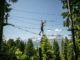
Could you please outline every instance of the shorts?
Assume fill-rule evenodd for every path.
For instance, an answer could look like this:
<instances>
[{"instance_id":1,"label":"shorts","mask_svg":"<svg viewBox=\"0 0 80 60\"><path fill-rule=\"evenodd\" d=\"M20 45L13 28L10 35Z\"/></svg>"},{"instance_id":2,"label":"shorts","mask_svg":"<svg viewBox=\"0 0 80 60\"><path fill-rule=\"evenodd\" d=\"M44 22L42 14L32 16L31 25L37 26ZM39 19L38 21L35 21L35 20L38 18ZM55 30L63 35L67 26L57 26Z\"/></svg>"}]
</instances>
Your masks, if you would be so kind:
<instances>
[{"instance_id":1,"label":"shorts","mask_svg":"<svg viewBox=\"0 0 80 60\"><path fill-rule=\"evenodd\" d=\"M41 27L41 31L43 31L43 27Z\"/></svg>"}]
</instances>

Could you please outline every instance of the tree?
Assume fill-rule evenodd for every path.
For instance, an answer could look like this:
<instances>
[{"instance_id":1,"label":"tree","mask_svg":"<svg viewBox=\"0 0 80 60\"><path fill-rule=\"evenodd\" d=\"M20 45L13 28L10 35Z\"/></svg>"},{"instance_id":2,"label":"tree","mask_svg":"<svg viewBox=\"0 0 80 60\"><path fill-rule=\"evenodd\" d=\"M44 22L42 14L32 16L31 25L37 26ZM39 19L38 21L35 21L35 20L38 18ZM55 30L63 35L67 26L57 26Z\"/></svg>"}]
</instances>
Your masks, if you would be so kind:
<instances>
[{"instance_id":1,"label":"tree","mask_svg":"<svg viewBox=\"0 0 80 60\"><path fill-rule=\"evenodd\" d=\"M1 49L3 37L3 27L7 25L9 23L7 22L9 15L9 13L11 9L10 7L9 9L10 5L7 1L16 2L18 0L0 0L0 53L1 51ZM0 55L1 57L1 54Z\"/></svg>"},{"instance_id":2,"label":"tree","mask_svg":"<svg viewBox=\"0 0 80 60\"><path fill-rule=\"evenodd\" d=\"M15 43L13 39L9 39L7 42L8 47L9 49L13 46L15 46Z\"/></svg>"},{"instance_id":3,"label":"tree","mask_svg":"<svg viewBox=\"0 0 80 60\"><path fill-rule=\"evenodd\" d=\"M64 46L64 59L67 60L68 60L67 54L68 48L68 39L69 38L65 37Z\"/></svg>"},{"instance_id":4,"label":"tree","mask_svg":"<svg viewBox=\"0 0 80 60\"><path fill-rule=\"evenodd\" d=\"M8 50L5 51L7 51L8 59L14 60L14 57L16 60L15 52L17 48L16 47L14 39L9 39L7 42ZM10 57L9 58L9 56L10 56Z\"/></svg>"},{"instance_id":5,"label":"tree","mask_svg":"<svg viewBox=\"0 0 80 60\"><path fill-rule=\"evenodd\" d=\"M65 37L64 42L62 39L61 48L61 56L62 60L68 60L68 54L67 56L68 52L68 42L69 42L67 37Z\"/></svg>"},{"instance_id":6,"label":"tree","mask_svg":"<svg viewBox=\"0 0 80 60\"><path fill-rule=\"evenodd\" d=\"M67 56L68 58L66 59L70 60L74 60L73 51L73 47L72 49L73 45L73 44L71 40L70 40L68 44Z\"/></svg>"},{"instance_id":7,"label":"tree","mask_svg":"<svg viewBox=\"0 0 80 60\"><path fill-rule=\"evenodd\" d=\"M53 52L52 47L49 40L47 39L46 35L43 35L41 39L40 45L42 56L43 60L50 60L54 58L56 57L53 55L54 51Z\"/></svg>"},{"instance_id":8,"label":"tree","mask_svg":"<svg viewBox=\"0 0 80 60\"><path fill-rule=\"evenodd\" d=\"M9 13L11 9L12 8L8 8L10 7L9 1L8 3L6 0L0 0L0 48L1 50L1 46L3 34L3 27L6 25L8 25L7 21L9 16ZM19 0L7 0L13 2L17 2Z\"/></svg>"},{"instance_id":9,"label":"tree","mask_svg":"<svg viewBox=\"0 0 80 60\"><path fill-rule=\"evenodd\" d=\"M24 52L25 44L23 41L22 42L20 38L17 38L15 42L16 47L18 48L23 52Z\"/></svg>"},{"instance_id":10,"label":"tree","mask_svg":"<svg viewBox=\"0 0 80 60\"><path fill-rule=\"evenodd\" d=\"M60 54L58 42L54 40L53 45L53 49L55 57L56 56L55 60L60 60Z\"/></svg>"},{"instance_id":11,"label":"tree","mask_svg":"<svg viewBox=\"0 0 80 60\"><path fill-rule=\"evenodd\" d=\"M28 39L28 41L26 45L24 50L24 54L28 56L27 57L30 59L33 55L34 57L35 51L35 49L31 39Z\"/></svg>"},{"instance_id":12,"label":"tree","mask_svg":"<svg viewBox=\"0 0 80 60\"><path fill-rule=\"evenodd\" d=\"M22 59L21 55L22 57L22 52L18 49L16 49L15 53L17 60L21 60Z\"/></svg>"},{"instance_id":13,"label":"tree","mask_svg":"<svg viewBox=\"0 0 80 60\"><path fill-rule=\"evenodd\" d=\"M39 50L36 50L35 55L31 58L34 60L39 60Z\"/></svg>"},{"instance_id":14,"label":"tree","mask_svg":"<svg viewBox=\"0 0 80 60\"><path fill-rule=\"evenodd\" d=\"M72 40L68 40L67 36L66 38L65 36L64 42L62 39L61 48L61 59L64 60L73 60L74 58L73 51L73 47L72 49L73 45Z\"/></svg>"},{"instance_id":15,"label":"tree","mask_svg":"<svg viewBox=\"0 0 80 60\"><path fill-rule=\"evenodd\" d=\"M80 40L78 38L76 41L77 52L78 56L78 60L80 60Z\"/></svg>"},{"instance_id":16,"label":"tree","mask_svg":"<svg viewBox=\"0 0 80 60\"><path fill-rule=\"evenodd\" d=\"M63 22L64 26L69 27L69 30L73 31L72 32L73 42L73 46L74 50L73 48L74 54L74 59L77 60L77 54L78 56L77 51L75 41L75 36L77 40L77 38L80 39L80 30L79 32L80 28L80 23L79 25L80 21L79 22L80 18L80 1L78 0L71 0L73 1L69 0L61 0L63 4L62 8L65 9L69 9L69 13L67 10L67 12L63 12L62 14L63 18L67 19ZM70 18L71 16L71 20ZM71 4L68 4L69 3ZM69 7L71 8L68 8ZM71 12L70 13L70 11L71 11Z\"/></svg>"},{"instance_id":17,"label":"tree","mask_svg":"<svg viewBox=\"0 0 80 60\"><path fill-rule=\"evenodd\" d=\"M62 39L61 44L61 60L64 60L64 41Z\"/></svg>"},{"instance_id":18,"label":"tree","mask_svg":"<svg viewBox=\"0 0 80 60\"><path fill-rule=\"evenodd\" d=\"M8 54L7 56L8 50L9 50L7 44L5 43L7 42L3 40L2 43L1 50L0 55L1 53L0 60L7 60L8 58Z\"/></svg>"}]
</instances>

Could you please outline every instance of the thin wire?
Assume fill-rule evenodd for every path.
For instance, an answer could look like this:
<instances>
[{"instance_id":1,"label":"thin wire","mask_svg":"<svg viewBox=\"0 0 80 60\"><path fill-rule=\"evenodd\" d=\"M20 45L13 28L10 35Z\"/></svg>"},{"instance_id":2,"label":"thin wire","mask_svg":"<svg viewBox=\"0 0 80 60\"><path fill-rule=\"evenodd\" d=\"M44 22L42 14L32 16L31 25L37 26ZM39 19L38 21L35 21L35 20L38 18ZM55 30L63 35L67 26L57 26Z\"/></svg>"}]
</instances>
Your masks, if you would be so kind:
<instances>
[{"instance_id":1,"label":"thin wire","mask_svg":"<svg viewBox=\"0 0 80 60\"><path fill-rule=\"evenodd\" d=\"M41 29L39 28L29 27L26 26L22 28L34 29ZM19 27L20 27L20 26L19 25Z\"/></svg>"},{"instance_id":2,"label":"thin wire","mask_svg":"<svg viewBox=\"0 0 80 60\"><path fill-rule=\"evenodd\" d=\"M30 27L26 27L28 26L22 27L24 26L18 26L20 27L30 29L35 29L40 30L42 28ZM49 28L47 28L45 26L44 29L46 28L48 31L48 29L52 30ZM17 23L18 23L18 22L17 21ZM22 22L21 21L21 23L22 23ZM13 24L13 23L12 22L12 24ZM52 24L52 26L53 26L53 25Z\"/></svg>"},{"instance_id":3,"label":"thin wire","mask_svg":"<svg viewBox=\"0 0 80 60\"><path fill-rule=\"evenodd\" d=\"M18 19L15 21L19 20L22 21L23 23L26 23L26 17L19 17L19 16L14 16L18 18L22 18L22 19ZM58 21L49 21L49 20L45 20L46 22L52 22L53 23ZM38 24L30 23L30 22L28 22L27 24L31 24L32 25L33 24L33 25L39 25L39 23ZM35 20L37 20L36 22L38 21L41 22L41 20L38 19L33 19L34 21L33 22L35 22ZM57 24L57 25L61 25L61 24ZM54 26L54 25L51 25L51 26ZM30 21L29 19L28 21ZM24 19L24 20L23 19Z\"/></svg>"},{"instance_id":4,"label":"thin wire","mask_svg":"<svg viewBox=\"0 0 80 60\"><path fill-rule=\"evenodd\" d=\"M11 24L11 26L21 30L23 30L30 33L37 35L40 35L34 32L28 31L30 30L25 30L21 28L20 27L13 24Z\"/></svg>"},{"instance_id":5,"label":"thin wire","mask_svg":"<svg viewBox=\"0 0 80 60\"><path fill-rule=\"evenodd\" d=\"M19 18L25 19L26 20L27 19L37 21L35 20L40 21L42 20L39 19L29 18L17 16L11 15L13 18L13 16ZM50 22L56 22L54 21L48 20L44 20Z\"/></svg>"},{"instance_id":6,"label":"thin wire","mask_svg":"<svg viewBox=\"0 0 80 60\"><path fill-rule=\"evenodd\" d=\"M22 28L34 29L41 29L39 28L29 27L31 25L28 25L28 27L25 25L23 26L26 26ZM21 21L16 20L17 24L19 22L22 23L20 24L25 23L25 20L19 20ZM54 27L56 25L49 25L51 24L47 25L50 27ZM39 25L39 24L27 23L29 24L33 25L31 24L35 25ZM50 30L52 29L48 28L46 29L50 29ZM48 26L46 25L45 25L46 27ZM60 25L62 24L57 24ZM17 22L17 21L18 21L18 22Z\"/></svg>"},{"instance_id":7,"label":"thin wire","mask_svg":"<svg viewBox=\"0 0 80 60\"><path fill-rule=\"evenodd\" d=\"M16 19L17 22L18 20L18 22L27 24L34 25L38 25L42 23L34 24L36 23L31 23L21 19ZM50 25L50 24L47 26L53 26L55 25ZM40 28L35 28L38 29ZM60 25L59 23L58 25ZM46 24L46 23L45 22L45 24Z\"/></svg>"},{"instance_id":8,"label":"thin wire","mask_svg":"<svg viewBox=\"0 0 80 60\"><path fill-rule=\"evenodd\" d=\"M24 10L18 9L14 9L16 8L12 9L18 12L21 12L33 14L40 14L44 15L42 14L47 15L52 15L52 16L57 14L45 13L41 12L43 13L40 12L33 12Z\"/></svg>"},{"instance_id":9,"label":"thin wire","mask_svg":"<svg viewBox=\"0 0 80 60\"><path fill-rule=\"evenodd\" d=\"M25 25L25 28L32 29L40 29L40 28L28 27ZM17 24L19 21L22 25L23 22L24 24L25 22L21 20L21 21L16 20ZM56 25L47 25L51 27L52 27ZM40 25L38 24L33 24L34 25ZM46 25L45 25L46 27L48 26ZM49 28L48 28L46 29L51 29ZM31 24L32 26L32 22ZM58 25L60 25L59 23ZM28 26L30 26L29 24ZM18 21L18 22L17 23L17 21ZM46 24L46 23L45 22L45 24Z\"/></svg>"},{"instance_id":10,"label":"thin wire","mask_svg":"<svg viewBox=\"0 0 80 60\"><path fill-rule=\"evenodd\" d=\"M22 28L18 26L13 24L8 24L15 28L28 32L32 34L38 35L40 35L34 32L32 32L28 30L22 29Z\"/></svg>"},{"instance_id":11,"label":"thin wire","mask_svg":"<svg viewBox=\"0 0 80 60\"><path fill-rule=\"evenodd\" d=\"M37 24L24 20L20 19L14 19L19 22L28 24L33 25L31 24L35 25L39 25L39 23Z\"/></svg>"},{"instance_id":12,"label":"thin wire","mask_svg":"<svg viewBox=\"0 0 80 60\"><path fill-rule=\"evenodd\" d=\"M22 19L17 19L16 21L19 20L21 21L22 20L23 23L26 23L26 18L25 17L14 16L18 18L22 18ZM27 24L31 24L32 25L33 24L33 25L39 25L39 24L33 24L33 23L28 22ZM48 21L48 22L52 22L53 23L57 21L49 21L49 20L45 20L47 22ZM35 20L40 21L41 22L41 20L37 20L37 19L34 20L34 19L33 20L35 21ZM49 24L49 26L54 26L54 25L51 25ZM57 25L61 25L61 24L57 24ZM22 20L23 18L24 20ZM29 20L28 21L29 21ZM24 21L24 22L23 21Z\"/></svg>"}]
</instances>

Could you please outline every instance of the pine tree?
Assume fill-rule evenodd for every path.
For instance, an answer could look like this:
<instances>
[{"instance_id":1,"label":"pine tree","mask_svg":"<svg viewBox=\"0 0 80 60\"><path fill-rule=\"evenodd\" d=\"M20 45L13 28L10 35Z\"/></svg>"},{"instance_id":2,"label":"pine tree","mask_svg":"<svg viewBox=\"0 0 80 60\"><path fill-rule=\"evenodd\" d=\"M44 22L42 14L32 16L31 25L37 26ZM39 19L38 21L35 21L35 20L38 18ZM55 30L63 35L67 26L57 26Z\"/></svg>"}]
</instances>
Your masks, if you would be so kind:
<instances>
[{"instance_id":1,"label":"pine tree","mask_svg":"<svg viewBox=\"0 0 80 60\"><path fill-rule=\"evenodd\" d=\"M41 39L40 45L41 49L42 56L43 60L50 60L55 58L53 54L54 53L52 49L52 47L49 40L47 39L46 35L43 35Z\"/></svg>"},{"instance_id":2,"label":"pine tree","mask_svg":"<svg viewBox=\"0 0 80 60\"><path fill-rule=\"evenodd\" d=\"M62 39L61 44L61 60L64 60L64 41Z\"/></svg>"},{"instance_id":3,"label":"pine tree","mask_svg":"<svg viewBox=\"0 0 80 60\"><path fill-rule=\"evenodd\" d=\"M20 38L17 38L15 42L16 47L18 48L22 51L24 51L25 45L25 44L23 41L22 42Z\"/></svg>"},{"instance_id":4,"label":"pine tree","mask_svg":"<svg viewBox=\"0 0 80 60\"><path fill-rule=\"evenodd\" d=\"M67 60L68 60L67 54L68 48L68 39L69 38L65 37L64 46L64 59Z\"/></svg>"},{"instance_id":5,"label":"pine tree","mask_svg":"<svg viewBox=\"0 0 80 60\"><path fill-rule=\"evenodd\" d=\"M0 0L0 48L1 50L1 45L3 37L3 27L6 25L8 25L7 21L8 22L9 13L11 10L10 6L12 5L8 2L10 1L13 2L17 2L19 0ZM6 23L5 24L5 22L6 22Z\"/></svg>"},{"instance_id":6,"label":"pine tree","mask_svg":"<svg viewBox=\"0 0 80 60\"><path fill-rule=\"evenodd\" d=\"M9 49L13 46L15 46L15 43L13 39L9 39L7 42L7 46L8 44Z\"/></svg>"},{"instance_id":7,"label":"pine tree","mask_svg":"<svg viewBox=\"0 0 80 60\"><path fill-rule=\"evenodd\" d=\"M53 43L53 49L55 57L56 56L55 60L60 60L60 52L58 43L55 39Z\"/></svg>"},{"instance_id":8,"label":"pine tree","mask_svg":"<svg viewBox=\"0 0 80 60\"><path fill-rule=\"evenodd\" d=\"M28 39L28 41L26 45L24 50L24 54L26 54L29 60L33 55L34 57L35 51L35 49L31 39Z\"/></svg>"},{"instance_id":9,"label":"pine tree","mask_svg":"<svg viewBox=\"0 0 80 60\"><path fill-rule=\"evenodd\" d=\"M68 48L67 53L68 60L73 60L74 56L73 55L73 44L71 40L70 40L68 44Z\"/></svg>"}]
</instances>

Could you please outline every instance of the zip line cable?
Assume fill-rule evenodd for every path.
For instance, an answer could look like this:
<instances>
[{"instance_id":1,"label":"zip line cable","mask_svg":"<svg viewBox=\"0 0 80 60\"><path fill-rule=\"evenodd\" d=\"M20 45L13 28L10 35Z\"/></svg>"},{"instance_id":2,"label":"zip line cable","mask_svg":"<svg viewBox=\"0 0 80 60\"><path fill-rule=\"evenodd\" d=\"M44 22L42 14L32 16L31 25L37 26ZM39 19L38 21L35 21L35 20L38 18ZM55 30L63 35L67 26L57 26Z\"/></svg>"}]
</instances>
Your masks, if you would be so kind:
<instances>
[{"instance_id":1,"label":"zip line cable","mask_svg":"<svg viewBox=\"0 0 80 60\"><path fill-rule=\"evenodd\" d=\"M43 12L34 12L33 10L33 12L25 10L17 9L14 8L13 10L17 12L20 12L33 14L44 15L52 15L53 16L58 14L45 13Z\"/></svg>"},{"instance_id":2,"label":"zip line cable","mask_svg":"<svg viewBox=\"0 0 80 60\"><path fill-rule=\"evenodd\" d=\"M31 25L38 26L40 24L42 23L34 24L36 23L31 23L24 20L18 19L16 19L16 21L22 23ZM53 26L55 25L50 25L50 24L47 26ZM37 28L35 29L39 29L41 28ZM58 25L59 25L59 24L58 23Z\"/></svg>"},{"instance_id":3,"label":"zip line cable","mask_svg":"<svg viewBox=\"0 0 80 60\"><path fill-rule=\"evenodd\" d=\"M20 26L19 27L30 29L35 29L40 30L41 28L32 27L28 26L30 27L24 26L26 27ZM47 30L49 29L52 30L50 28L46 28ZM18 23L18 22L17 21L17 23ZM21 23L22 23L22 22L21 21ZM12 24L13 24L13 23L12 22Z\"/></svg>"},{"instance_id":4,"label":"zip line cable","mask_svg":"<svg viewBox=\"0 0 80 60\"><path fill-rule=\"evenodd\" d=\"M26 17L13 16L18 18L22 18L22 19L16 19L16 21L19 20L23 22L24 21L25 24L27 22L27 18ZM33 23L35 20L38 20L36 22L38 21L41 22L41 20L38 19L31 19L34 20L32 23L29 22L31 18L29 18L29 20L28 20L28 24L39 25L39 24L33 24ZM45 20L46 22L51 22L51 23L54 23L55 22L57 23L58 22L58 20L55 20L55 21ZM60 24L57 24L60 25ZM15 18L14 18L15 19ZM24 20L23 20L24 19ZM53 25L52 26L53 26Z\"/></svg>"},{"instance_id":5,"label":"zip line cable","mask_svg":"<svg viewBox=\"0 0 80 60\"><path fill-rule=\"evenodd\" d=\"M41 28L30 27L30 24L29 26L28 24L29 27L27 27L26 23L24 26L26 26L22 28L34 29L39 29ZM19 23L24 24L26 22L21 21L17 21L16 19L16 23L21 22ZM47 25L50 27L56 26L54 25ZM36 24L37 27L39 24ZM49 29L51 28L47 28L47 30ZM46 24L45 26L47 27ZM31 25L32 25L32 24L31 23ZM33 25L34 25L34 24L33 23ZM59 25L59 24L58 23L58 25Z\"/></svg>"},{"instance_id":6,"label":"zip line cable","mask_svg":"<svg viewBox=\"0 0 80 60\"><path fill-rule=\"evenodd\" d=\"M36 20L34 21L38 20L36 21L41 21L41 19L37 19L31 18L23 17L11 15L13 17L25 19L28 20L26 19L31 20ZM45 21L50 22L54 22L56 21L46 20L45 18Z\"/></svg>"},{"instance_id":7,"label":"zip line cable","mask_svg":"<svg viewBox=\"0 0 80 60\"><path fill-rule=\"evenodd\" d=\"M39 34L32 32L28 30L23 29L13 24L11 24L11 26L21 30L23 30L30 33L37 35Z\"/></svg>"},{"instance_id":8,"label":"zip line cable","mask_svg":"<svg viewBox=\"0 0 80 60\"><path fill-rule=\"evenodd\" d=\"M22 25L22 28L34 29L39 29L41 28L29 27L25 26L24 28ZM20 27L20 26L19 25L19 27Z\"/></svg>"},{"instance_id":9,"label":"zip line cable","mask_svg":"<svg viewBox=\"0 0 80 60\"><path fill-rule=\"evenodd\" d=\"M15 28L28 32L32 34L38 35L40 35L34 32L28 31L30 30L23 29L18 26L13 24L8 24Z\"/></svg>"},{"instance_id":10,"label":"zip line cable","mask_svg":"<svg viewBox=\"0 0 80 60\"><path fill-rule=\"evenodd\" d=\"M32 32L28 30L24 29L19 26L12 24L8 24L11 26L20 30L22 30L30 33L36 35L40 35L34 32ZM62 30L64 30L63 28Z\"/></svg>"},{"instance_id":11,"label":"zip line cable","mask_svg":"<svg viewBox=\"0 0 80 60\"><path fill-rule=\"evenodd\" d=\"M22 23L33 25L39 25L39 22L38 24L31 22L25 20L19 19L11 19Z\"/></svg>"},{"instance_id":12,"label":"zip line cable","mask_svg":"<svg viewBox=\"0 0 80 60\"><path fill-rule=\"evenodd\" d=\"M25 28L28 28L28 29L40 29L41 28L27 27L27 25L26 24L31 24L29 26L32 25L32 26L35 25L35 26L38 26L40 24L26 23L26 21L25 20L21 20L21 19L16 19L16 21L15 22L17 22L17 23L20 22L21 24L25 24ZM50 24L47 26L52 27L56 25L51 25ZM61 24L57 24L57 25L61 25ZM47 28L47 29L50 29L50 28ZM18 21L19 20L19 21ZM33 24L33 25L32 25ZM46 25L45 26L46 26Z\"/></svg>"},{"instance_id":13,"label":"zip line cable","mask_svg":"<svg viewBox=\"0 0 80 60\"><path fill-rule=\"evenodd\" d=\"M22 21L23 23L26 23L27 21L26 18L23 17L19 17L19 16L14 16L18 18L22 18L22 19L16 19L16 22L18 20ZM35 20L37 20L36 22L38 21L41 22L41 20L38 20L38 19L33 19L34 20L31 24L29 21L31 20L28 20L28 23L27 24L29 24L32 25L33 24L33 25L39 25L39 23L38 24L33 23ZM56 22L57 23L58 21L57 22L56 21L49 21L49 20L45 20L46 22L50 22L53 23ZM49 26L54 26L54 25L51 25L49 24ZM61 24L57 24L57 25L61 25ZM25 19L23 20L23 19Z\"/></svg>"}]
</instances>

